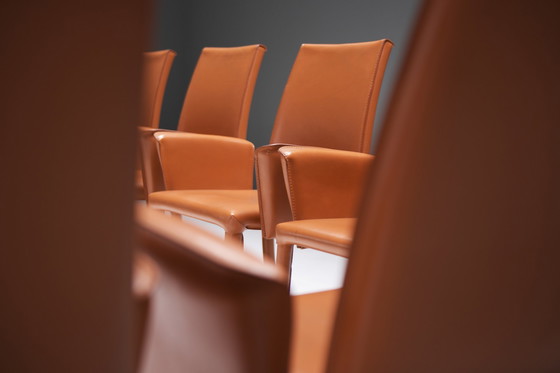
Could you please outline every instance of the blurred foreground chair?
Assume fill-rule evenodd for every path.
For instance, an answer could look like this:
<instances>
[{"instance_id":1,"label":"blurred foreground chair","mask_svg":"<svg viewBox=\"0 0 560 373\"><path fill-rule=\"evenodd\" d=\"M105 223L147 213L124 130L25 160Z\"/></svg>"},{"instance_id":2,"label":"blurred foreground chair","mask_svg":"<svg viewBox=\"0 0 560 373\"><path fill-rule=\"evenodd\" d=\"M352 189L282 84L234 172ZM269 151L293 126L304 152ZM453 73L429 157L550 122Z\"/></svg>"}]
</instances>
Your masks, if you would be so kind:
<instances>
[{"instance_id":1,"label":"blurred foreground chair","mask_svg":"<svg viewBox=\"0 0 560 373\"><path fill-rule=\"evenodd\" d=\"M334 291L294 298L290 369L299 372L551 372L560 370L560 271L560 238L557 229L560 224L558 121L560 111L555 98L559 80L560 51L553 47L557 22L554 2L539 6L510 3L508 7L486 2L433 0L425 5L385 124L377 159L368 179L340 301ZM155 290L142 372L208 371L221 372L285 371L288 337L284 332L289 322L289 297L280 284L286 279L279 268L254 261L220 241L172 221L163 223L164 216L143 217L138 221L142 248L153 256L165 275ZM476 49L476 59L464 57ZM526 48L521 54L517 45Z\"/></svg>"},{"instance_id":2,"label":"blurred foreground chair","mask_svg":"<svg viewBox=\"0 0 560 373\"><path fill-rule=\"evenodd\" d=\"M277 114L269 146L259 148L256 153L258 192L249 188L202 187L196 179L205 179L207 172L196 168L189 174L193 184L174 183L180 173L179 166L170 162L180 162L175 150L172 136L162 132L157 136L161 163L164 171L167 190L149 194L149 205L154 208L192 217L216 224L223 228L227 236L242 242L245 229L263 229L263 248L266 256L273 258L275 227L278 222L290 220L291 216L277 149L282 145L291 144L317 146L367 153L370 149L372 128L381 82L392 45L387 39L372 42L332 45L322 45L306 44L302 45L287 82ZM221 174L215 175L222 179L229 178L234 161L225 152ZM253 166L253 161L246 160L247 168ZM199 158L196 163L204 165ZM182 172L189 172L185 166ZM218 190L203 190L199 189L222 189Z\"/></svg>"},{"instance_id":3,"label":"blurred foreground chair","mask_svg":"<svg viewBox=\"0 0 560 373\"><path fill-rule=\"evenodd\" d=\"M140 102L140 115L139 126L144 127L157 128L159 125L163 98L169 75L173 61L176 56L176 52L172 50L160 50L162 51L145 52L143 55L143 61L142 82ZM145 199L145 193L140 160L138 160L135 183L136 191L135 193L136 199Z\"/></svg>"},{"instance_id":4,"label":"blurred foreground chair","mask_svg":"<svg viewBox=\"0 0 560 373\"><path fill-rule=\"evenodd\" d=\"M148 128L140 128L141 156L146 197L152 192L168 189L209 188L248 188L252 187L253 145L245 139L247 131L247 124L255 85L266 48L262 45L248 45L250 46L219 48L204 48L195 67L184 102L179 121L177 131L173 131ZM155 137L163 133L170 145L165 148L166 172L162 173ZM224 182L216 184L214 179L205 177L222 171L228 172Z\"/></svg>"}]
</instances>

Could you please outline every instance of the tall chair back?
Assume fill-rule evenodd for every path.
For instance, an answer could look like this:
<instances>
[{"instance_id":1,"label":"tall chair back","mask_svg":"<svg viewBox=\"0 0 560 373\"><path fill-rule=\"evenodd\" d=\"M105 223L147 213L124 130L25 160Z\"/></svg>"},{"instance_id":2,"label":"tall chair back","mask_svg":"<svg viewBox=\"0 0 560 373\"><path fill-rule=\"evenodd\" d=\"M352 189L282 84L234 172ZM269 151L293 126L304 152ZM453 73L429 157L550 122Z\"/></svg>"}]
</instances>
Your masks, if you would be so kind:
<instances>
[{"instance_id":1,"label":"tall chair back","mask_svg":"<svg viewBox=\"0 0 560 373\"><path fill-rule=\"evenodd\" d=\"M519 2L504 7L498 3L442 0L427 2L390 109L358 224L333 338L328 372L534 372L557 371L560 367L560 272L557 267L560 262L560 210L558 166L560 160L558 91L560 50L550 47L557 42L556 4L532 6Z\"/></svg>"}]
</instances>

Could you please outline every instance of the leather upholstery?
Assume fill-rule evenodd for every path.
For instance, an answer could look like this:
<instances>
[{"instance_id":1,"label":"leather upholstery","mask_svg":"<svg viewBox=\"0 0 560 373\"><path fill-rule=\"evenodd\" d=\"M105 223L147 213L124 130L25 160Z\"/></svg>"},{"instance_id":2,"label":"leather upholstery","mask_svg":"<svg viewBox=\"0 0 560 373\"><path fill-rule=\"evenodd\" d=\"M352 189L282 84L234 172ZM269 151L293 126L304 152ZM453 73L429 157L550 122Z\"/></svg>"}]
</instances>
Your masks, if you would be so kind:
<instances>
[{"instance_id":1,"label":"leather upholstery","mask_svg":"<svg viewBox=\"0 0 560 373\"><path fill-rule=\"evenodd\" d=\"M322 148L289 146L280 148L279 150L285 183L294 220L333 218L356 217L366 178L367 172L373 163L374 156L367 154Z\"/></svg>"},{"instance_id":2,"label":"leather upholstery","mask_svg":"<svg viewBox=\"0 0 560 373\"><path fill-rule=\"evenodd\" d=\"M224 48L204 48L193 73L184 102L178 125L178 131L246 138L247 125L254 88L262 60L266 47L262 45L251 45L242 47Z\"/></svg>"},{"instance_id":3,"label":"leather upholstery","mask_svg":"<svg viewBox=\"0 0 560 373\"><path fill-rule=\"evenodd\" d=\"M181 200L169 204L170 209L183 215L201 217L203 213L201 206L207 205L204 221L228 221L233 219L246 228L254 227L254 221L260 218L264 239L274 238L276 223L292 219L284 185L280 157L275 151L285 144L315 145L367 152L370 146L372 123L383 73L392 45L387 39L374 42L333 45L303 45L289 77L277 115L271 140L275 144L256 150L258 195L259 205L255 201L255 192L247 193L247 200L242 204L237 193L227 201L223 192L208 191L205 203L197 190L196 201L186 198L188 191L181 195ZM211 205L215 199L212 193L218 193L223 206L233 205L222 210L235 215L216 219L216 208ZM167 209L160 199L158 208ZM333 138L345 138L339 142Z\"/></svg>"},{"instance_id":4,"label":"leather upholstery","mask_svg":"<svg viewBox=\"0 0 560 373\"><path fill-rule=\"evenodd\" d=\"M173 61L176 56L176 52L172 50L160 50L162 51L145 52L143 55L143 65L142 78L140 115L139 126L144 126L156 128L159 126L163 98L169 75Z\"/></svg>"},{"instance_id":5,"label":"leather upholstery","mask_svg":"<svg viewBox=\"0 0 560 373\"><path fill-rule=\"evenodd\" d=\"M392 41L384 39L371 42L329 45L319 44L303 44L300 49L284 91L278 110L270 142L324 147L336 149L369 152L374 118L383 74L392 46Z\"/></svg>"},{"instance_id":6,"label":"leather upholstery","mask_svg":"<svg viewBox=\"0 0 560 373\"><path fill-rule=\"evenodd\" d=\"M378 97L384 72L392 47L392 41L384 39L372 42L331 45L305 44L301 47L289 77L277 114L271 140L272 145L276 143L322 147L367 153L370 149L373 124ZM262 153L257 149L256 165L258 182L267 188L259 186L262 231L265 239L274 239L276 225L292 218L282 181L283 177L278 164L274 164L280 157L271 153L271 149L265 149Z\"/></svg>"},{"instance_id":7,"label":"leather upholstery","mask_svg":"<svg viewBox=\"0 0 560 373\"><path fill-rule=\"evenodd\" d=\"M176 132L159 132L155 135L163 178L166 190L197 189L249 189L252 185L252 179L254 152L254 145L247 140L223 136Z\"/></svg>"},{"instance_id":8,"label":"leather upholstery","mask_svg":"<svg viewBox=\"0 0 560 373\"><path fill-rule=\"evenodd\" d=\"M286 276L280 268L268 263L263 263L239 250L230 249L235 242L221 240L209 233L144 207L137 212L137 241L139 248L149 255L158 265L157 283L152 296L143 357L140 372L238 372L283 372L287 371L290 337L290 297L284 284Z\"/></svg>"},{"instance_id":9,"label":"leather upholstery","mask_svg":"<svg viewBox=\"0 0 560 373\"><path fill-rule=\"evenodd\" d=\"M247 124L254 87L266 48L260 44L240 47L224 48L204 48L194 71L185 99L178 126L178 130L194 133L218 135L245 138ZM140 132L141 156L143 164L143 174L147 195L154 192L165 190L165 186L158 154L157 141L153 136L158 131L142 128ZM175 141L168 138L168 142ZM210 172L205 170L205 174Z\"/></svg>"},{"instance_id":10,"label":"leather upholstery","mask_svg":"<svg viewBox=\"0 0 560 373\"><path fill-rule=\"evenodd\" d=\"M176 52L171 50L160 50L162 51L147 52L143 53L142 80L140 103L140 111L138 125L141 127L158 128L159 124L163 98L173 60L176 56ZM141 160L139 159L135 179L135 199L146 199L146 191L142 174Z\"/></svg>"},{"instance_id":11,"label":"leather upholstery","mask_svg":"<svg viewBox=\"0 0 560 373\"><path fill-rule=\"evenodd\" d=\"M311 248L334 254L341 256L348 257L353 237L356 222L356 218L333 218L329 219L310 219L295 221L291 221L282 223L277 226L277 237L278 245L287 244L297 245L306 248Z\"/></svg>"}]
</instances>

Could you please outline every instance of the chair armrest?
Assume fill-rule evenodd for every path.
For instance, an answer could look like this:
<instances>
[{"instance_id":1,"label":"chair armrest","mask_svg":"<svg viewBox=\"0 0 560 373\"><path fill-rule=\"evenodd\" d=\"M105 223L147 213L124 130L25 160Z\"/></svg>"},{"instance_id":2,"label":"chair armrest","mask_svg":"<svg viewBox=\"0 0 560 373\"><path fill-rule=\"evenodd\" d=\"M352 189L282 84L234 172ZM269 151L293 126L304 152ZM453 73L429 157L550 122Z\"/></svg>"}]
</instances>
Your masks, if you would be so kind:
<instances>
[{"instance_id":1,"label":"chair armrest","mask_svg":"<svg viewBox=\"0 0 560 373\"><path fill-rule=\"evenodd\" d=\"M222 136L181 132L164 132L158 131L153 136L156 142L162 171L163 181L167 190L199 189L252 189L254 156L254 147L252 143L244 139Z\"/></svg>"},{"instance_id":2,"label":"chair armrest","mask_svg":"<svg viewBox=\"0 0 560 373\"><path fill-rule=\"evenodd\" d=\"M285 185L281 162L281 156L278 149L291 144L270 144L258 148L255 152L256 175L261 223L262 236L266 239L270 239L275 238L275 234L276 225L280 223L292 220L291 210Z\"/></svg>"},{"instance_id":3,"label":"chair armrest","mask_svg":"<svg viewBox=\"0 0 560 373\"><path fill-rule=\"evenodd\" d=\"M314 147L289 146L279 148L286 187L294 220L356 217L358 208L364 189L366 177L369 169L373 162L374 156L362 153Z\"/></svg>"},{"instance_id":4,"label":"chair armrest","mask_svg":"<svg viewBox=\"0 0 560 373\"><path fill-rule=\"evenodd\" d=\"M146 197L151 193L165 190L162 172L157 149L157 144L153 135L158 132L176 132L171 130L155 128L143 126L139 126L138 129L139 151L143 182Z\"/></svg>"}]
</instances>

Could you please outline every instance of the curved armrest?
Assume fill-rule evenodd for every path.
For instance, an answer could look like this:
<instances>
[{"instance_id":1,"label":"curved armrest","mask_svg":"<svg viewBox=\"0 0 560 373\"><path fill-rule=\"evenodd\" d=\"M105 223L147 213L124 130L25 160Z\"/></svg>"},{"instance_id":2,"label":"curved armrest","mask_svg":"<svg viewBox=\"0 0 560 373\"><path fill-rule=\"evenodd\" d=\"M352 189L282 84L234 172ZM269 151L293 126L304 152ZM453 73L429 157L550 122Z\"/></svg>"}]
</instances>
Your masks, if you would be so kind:
<instances>
[{"instance_id":1,"label":"curved armrest","mask_svg":"<svg viewBox=\"0 0 560 373\"><path fill-rule=\"evenodd\" d=\"M286 146L279 149L281 155L284 177L294 220L356 217L358 206L361 199L367 174L369 169L373 162L374 156L362 153L314 147Z\"/></svg>"},{"instance_id":2,"label":"curved armrest","mask_svg":"<svg viewBox=\"0 0 560 373\"><path fill-rule=\"evenodd\" d=\"M171 130L155 128L143 126L139 126L138 130L140 157L144 189L146 193L146 197L151 193L165 190L165 186L162 173L157 150L157 144L153 135L158 132L176 132Z\"/></svg>"},{"instance_id":3,"label":"curved armrest","mask_svg":"<svg viewBox=\"0 0 560 373\"><path fill-rule=\"evenodd\" d=\"M153 136L156 142L165 186L166 190L201 189L252 189L254 147L252 143L244 139L222 136L181 132L165 132L157 131Z\"/></svg>"},{"instance_id":4,"label":"curved armrest","mask_svg":"<svg viewBox=\"0 0 560 373\"><path fill-rule=\"evenodd\" d=\"M256 175L261 223L262 236L266 239L271 239L275 237L275 229L277 224L292 220L291 210L285 186L283 173L280 159L281 155L277 151L284 146L289 146L289 144L270 144L258 148L255 152Z\"/></svg>"}]
</instances>

